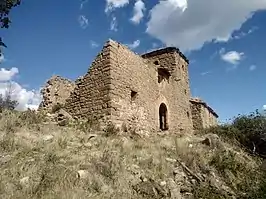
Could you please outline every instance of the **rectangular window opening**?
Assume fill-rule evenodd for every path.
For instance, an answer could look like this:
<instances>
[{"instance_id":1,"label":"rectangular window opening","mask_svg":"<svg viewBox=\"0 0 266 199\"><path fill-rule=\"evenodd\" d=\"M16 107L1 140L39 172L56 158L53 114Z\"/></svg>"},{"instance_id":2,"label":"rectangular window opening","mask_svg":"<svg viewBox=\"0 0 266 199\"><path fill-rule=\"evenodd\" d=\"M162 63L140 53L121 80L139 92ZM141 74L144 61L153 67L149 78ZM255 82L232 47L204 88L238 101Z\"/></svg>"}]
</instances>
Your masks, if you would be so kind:
<instances>
[{"instance_id":1,"label":"rectangular window opening","mask_svg":"<svg viewBox=\"0 0 266 199\"><path fill-rule=\"evenodd\" d=\"M162 68L158 68L158 83L160 83L165 80L166 81L169 83L169 78L171 75L167 69Z\"/></svg>"},{"instance_id":2,"label":"rectangular window opening","mask_svg":"<svg viewBox=\"0 0 266 199\"><path fill-rule=\"evenodd\" d=\"M131 101L134 101L135 100L137 96L137 92L132 90L131 91Z\"/></svg>"}]
</instances>

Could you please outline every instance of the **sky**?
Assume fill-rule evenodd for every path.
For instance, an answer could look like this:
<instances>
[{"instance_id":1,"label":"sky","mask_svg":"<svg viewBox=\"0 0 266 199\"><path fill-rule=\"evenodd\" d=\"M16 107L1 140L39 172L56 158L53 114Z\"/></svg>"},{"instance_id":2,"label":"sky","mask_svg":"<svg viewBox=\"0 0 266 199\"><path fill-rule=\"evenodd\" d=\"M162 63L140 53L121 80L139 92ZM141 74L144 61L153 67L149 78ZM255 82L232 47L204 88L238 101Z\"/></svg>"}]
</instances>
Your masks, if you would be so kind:
<instances>
[{"instance_id":1,"label":"sky","mask_svg":"<svg viewBox=\"0 0 266 199\"><path fill-rule=\"evenodd\" d=\"M190 61L189 69L191 92L193 96L202 98L218 113L220 121L225 121L239 114L247 114L257 109L261 111L266 108L266 69L265 65L266 59L266 0L168 0L47 0L43 1L37 0L22 0L22 4L11 11L10 16L12 22L9 29L0 29L0 34L8 48L4 49L4 54L0 59L0 93L4 93L7 88L12 88L12 97L20 102L17 109L22 110L29 108L36 108L41 100L40 90L47 80L53 75L59 75L74 80L87 72L91 63L106 41L110 38L126 45L135 52L141 54L149 51L168 46L174 46L180 49Z\"/></svg>"}]
</instances>

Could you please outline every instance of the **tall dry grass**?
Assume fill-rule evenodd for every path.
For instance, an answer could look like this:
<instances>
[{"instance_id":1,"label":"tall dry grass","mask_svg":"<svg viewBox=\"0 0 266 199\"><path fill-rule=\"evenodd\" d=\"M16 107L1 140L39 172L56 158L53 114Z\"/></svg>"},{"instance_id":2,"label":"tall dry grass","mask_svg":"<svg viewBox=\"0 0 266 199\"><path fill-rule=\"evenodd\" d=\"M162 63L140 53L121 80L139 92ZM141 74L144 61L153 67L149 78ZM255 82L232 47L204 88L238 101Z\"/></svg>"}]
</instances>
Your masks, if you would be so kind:
<instances>
[{"instance_id":1,"label":"tall dry grass","mask_svg":"<svg viewBox=\"0 0 266 199\"><path fill-rule=\"evenodd\" d=\"M99 131L90 123L73 123L69 126L63 127L47 122L43 116L32 112L22 113L6 111L0 117L0 198L6 199L31 198L53 199L112 198L171 198L171 192L167 184L170 178L176 181L184 174L183 169L176 160L181 160L192 172L206 180L200 184L196 184L187 197L193 198L231 198L225 194L223 196L213 185L226 187L237 194L238 188L234 189L234 183L244 178L238 177L246 174L241 171L236 174L232 171L240 167L230 167L231 162L235 162L248 170L257 168L256 162L250 163L253 159L243 159L245 153L240 151L224 165L224 159L218 159L222 155L229 157L219 149L211 149L200 142L203 138L192 136L169 135L165 136L153 135L144 138L128 135L118 135L116 129L111 125L103 132ZM151 185L147 182L156 182L165 191L166 195L154 195L150 188L154 189L155 184ZM225 181L226 176L221 172L222 168L226 171L231 169L231 181ZM184 176L184 183L192 179L188 176ZM225 144L226 149L236 151L230 146ZM186 184L178 184L174 185L179 188ZM179 172L176 176L175 172Z\"/></svg>"}]
</instances>

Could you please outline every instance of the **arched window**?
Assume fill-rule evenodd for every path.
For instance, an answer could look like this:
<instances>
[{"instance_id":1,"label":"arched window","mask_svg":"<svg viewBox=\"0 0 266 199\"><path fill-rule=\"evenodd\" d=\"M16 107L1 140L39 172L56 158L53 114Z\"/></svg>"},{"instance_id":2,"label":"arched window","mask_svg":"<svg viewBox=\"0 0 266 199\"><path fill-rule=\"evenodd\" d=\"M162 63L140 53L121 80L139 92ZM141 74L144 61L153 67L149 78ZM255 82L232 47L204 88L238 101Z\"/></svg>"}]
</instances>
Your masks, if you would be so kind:
<instances>
[{"instance_id":1,"label":"arched window","mask_svg":"<svg viewBox=\"0 0 266 199\"><path fill-rule=\"evenodd\" d=\"M159 108L159 115L160 129L164 131L167 130L168 130L168 119L167 106L163 103L162 103Z\"/></svg>"}]
</instances>

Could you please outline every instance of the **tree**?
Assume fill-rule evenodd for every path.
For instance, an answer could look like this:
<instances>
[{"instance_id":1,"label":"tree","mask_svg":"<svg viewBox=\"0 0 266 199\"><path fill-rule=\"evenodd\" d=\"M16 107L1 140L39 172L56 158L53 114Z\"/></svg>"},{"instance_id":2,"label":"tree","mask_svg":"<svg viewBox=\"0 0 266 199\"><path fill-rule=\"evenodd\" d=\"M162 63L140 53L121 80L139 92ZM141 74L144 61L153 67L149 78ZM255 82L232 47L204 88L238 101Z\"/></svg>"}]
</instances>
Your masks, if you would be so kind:
<instances>
[{"instance_id":1,"label":"tree","mask_svg":"<svg viewBox=\"0 0 266 199\"><path fill-rule=\"evenodd\" d=\"M12 89L12 85L10 82L9 85L7 87L6 91L4 95L2 94L0 94L0 112L2 112L4 110L13 110L17 107L18 103L16 100L12 100L12 97L11 99L13 92L14 94L14 89Z\"/></svg>"},{"instance_id":2,"label":"tree","mask_svg":"<svg viewBox=\"0 0 266 199\"><path fill-rule=\"evenodd\" d=\"M11 22L10 17L9 19L9 14L12 8L16 7L16 6L20 5L21 1L22 0L0 0L0 24L1 28L9 28L9 26ZM0 57L2 52L1 50L1 47L7 47L2 40L1 36L0 39Z\"/></svg>"}]
</instances>

